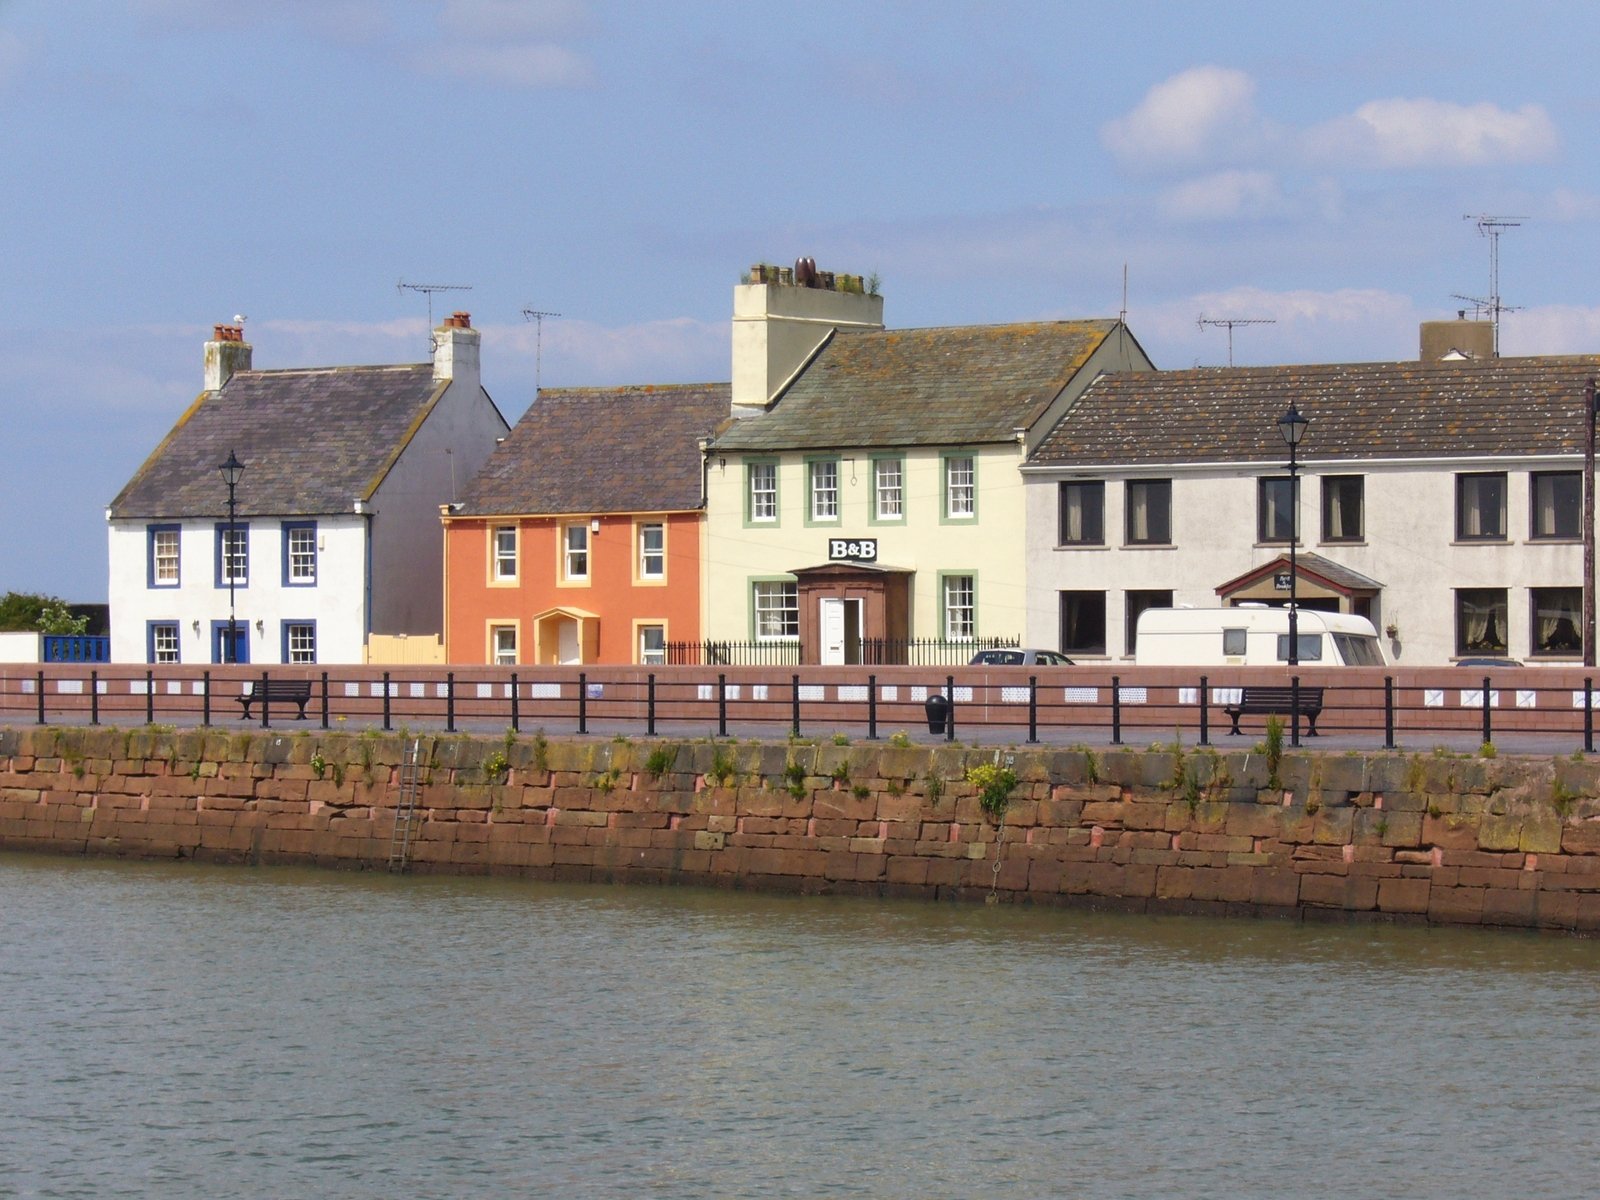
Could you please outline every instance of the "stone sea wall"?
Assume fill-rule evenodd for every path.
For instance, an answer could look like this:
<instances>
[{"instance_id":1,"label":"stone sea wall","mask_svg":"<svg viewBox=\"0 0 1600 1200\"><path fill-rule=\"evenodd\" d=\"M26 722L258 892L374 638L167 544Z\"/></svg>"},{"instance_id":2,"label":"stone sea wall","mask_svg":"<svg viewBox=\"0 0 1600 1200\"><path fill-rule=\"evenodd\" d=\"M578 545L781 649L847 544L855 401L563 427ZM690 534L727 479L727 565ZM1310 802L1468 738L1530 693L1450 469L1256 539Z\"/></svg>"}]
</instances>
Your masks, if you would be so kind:
<instances>
[{"instance_id":1,"label":"stone sea wall","mask_svg":"<svg viewBox=\"0 0 1600 1200\"><path fill-rule=\"evenodd\" d=\"M696 885L1008 902L1073 903L1142 911L1380 919L1600 931L1600 764L1582 759L1343 753L1196 750L1187 746L1111 751L647 740L449 737L422 736L407 866L412 872L491 873L570 881ZM408 738L319 732L297 734L28 727L0 730L0 848L86 855L384 869L390 863ZM995 765L1017 776L1000 823L985 811L970 769Z\"/></svg>"}]
</instances>

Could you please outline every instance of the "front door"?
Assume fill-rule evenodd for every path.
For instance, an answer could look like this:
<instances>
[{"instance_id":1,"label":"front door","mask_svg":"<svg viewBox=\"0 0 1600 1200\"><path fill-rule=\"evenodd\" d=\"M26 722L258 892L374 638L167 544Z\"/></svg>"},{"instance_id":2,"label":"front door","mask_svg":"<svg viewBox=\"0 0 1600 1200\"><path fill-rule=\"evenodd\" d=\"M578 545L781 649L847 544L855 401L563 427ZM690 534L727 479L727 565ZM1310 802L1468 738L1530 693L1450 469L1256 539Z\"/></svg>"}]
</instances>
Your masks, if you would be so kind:
<instances>
[{"instance_id":1,"label":"front door","mask_svg":"<svg viewBox=\"0 0 1600 1200\"><path fill-rule=\"evenodd\" d=\"M820 635L821 649L820 662L825 665L859 664L861 660L861 627L863 616L863 601L859 599L845 599L825 597L820 599Z\"/></svg>"},{"instance_id":2,"label":"front door","mask_svg":"<svg viewBox=\"0 0 1600 1200\"><path fill-rule=\"evenodd\" d=\"M248 635L248 623L241 619L234 623L233 643L231 654L229 650L229 622L212 622L212 663L249 663Z\"/></svg>"},{"instance_id":3,"label":"front door","mask_svg":"<svg viewBox=\"0 0 1600 1200\"><path fill-rule=\"evenodd\" d=\"M557 661L564 666L582 663L579 641L579 627L577 621L570 619L564 619L559 622L557 629Z\"/></svg>"}]
</instances>

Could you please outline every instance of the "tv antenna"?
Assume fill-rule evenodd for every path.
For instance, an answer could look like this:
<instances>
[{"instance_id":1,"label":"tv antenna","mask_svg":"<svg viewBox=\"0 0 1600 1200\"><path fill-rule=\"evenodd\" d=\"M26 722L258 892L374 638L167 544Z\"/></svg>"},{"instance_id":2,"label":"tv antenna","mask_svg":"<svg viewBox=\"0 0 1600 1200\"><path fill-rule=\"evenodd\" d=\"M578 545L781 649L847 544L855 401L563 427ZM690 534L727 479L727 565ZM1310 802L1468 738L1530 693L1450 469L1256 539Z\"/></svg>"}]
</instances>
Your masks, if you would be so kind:
<instances>
[{"instance_id":1,"label":"tv antenna","mask_svg":"<svg viewBox=\"0 0 1600 1200\"><path fill-rule=\"evenodd\" d=\"M426 294L428 305L428 325L431 340L433 327L433 316L432 297L435 292L442 292L472 290L472 285L427 284L419 283L409 283L402 279L397 282L397 292L413 291Z\"/></svg>"},{"instance_id":2,"label":"tv antenna","mask_svg":"<svg viewBox=\"0 0 1600 1200\"><path fill-rule=\"evenodd\" d=\"M561 317L561 313L552 311L523 308L521 311L526 321L533 321L536 325L536 396L539 390L542 367L542 321L548 317Z\"/></svg>"},{"instance_id":3,"label":"tv antenna","mask_svg":"<svg viewBox=\"0 0 1600 1200\"><path fill-rule=\"evenodd\" d=\"M1473 304L1475 319L1482 319L1486 313L1492 325L1494 357L1499 358L1500 315L1505 312L1518 311L1519 307L1502 304L1499 281L1499 240L1502 230L1519 227L1526 217L1465 214L1463 219L1474 221L1480 235L1490 241L1490 290L1487 298L1479 298L1461 294L1453 294L1453 298Z\"/></svg>"},{"instance_id":4,"label":"tv antenna","mask_svg":"<svg viewBox=\"0 0 1600 1200\"><path fill-rule=\"evenodd\" d=\"M1233 367L1233 331L1236 326L1250 326L1277 323L1275 318L1224 318L1214 319L1208 318L1202 313L1196 322L1202 333L1206 325L1224 327L1228 330L1228 366Z\"/></svg>"}]
</instances>

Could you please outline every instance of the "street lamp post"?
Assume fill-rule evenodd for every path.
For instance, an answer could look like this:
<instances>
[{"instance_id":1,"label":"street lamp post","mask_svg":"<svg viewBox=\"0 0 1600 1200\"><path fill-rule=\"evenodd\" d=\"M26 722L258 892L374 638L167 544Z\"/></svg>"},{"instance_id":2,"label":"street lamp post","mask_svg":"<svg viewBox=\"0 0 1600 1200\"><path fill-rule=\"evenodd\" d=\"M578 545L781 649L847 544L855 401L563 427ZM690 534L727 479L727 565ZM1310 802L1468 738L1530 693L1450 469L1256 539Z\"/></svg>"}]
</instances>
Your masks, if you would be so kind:
<instances>
[{"instance_id":1,"label":"street lamp post","mask_svg":"<svg viewBox=\"0 0 1600 1200\"><path fill-rule=\"evenodd\" d=\"M1298 476L1297 447L1303 438L1309 423L1299 412L1292 400L1289 409L1278 421L1278 429L1289 450L1288 468L1291 485L1291 511L1289 549L1290 581L1288 665L1298 666L1297 544L1298 536Z\"/></svg>"},{"instance_id":2,"label":"street lamp post","mask_svg":"<svg viewBox=\"0 0 1600 1200\"><path fill-rule=\"evenodd\" d=\"M1595 494L1597 398L1596 381L1592 377L1587 383L1584 396L1585 412L1585 465L1582 486L1581 530L1583 545L1583 665L1590 668L1596 666L1596 608L1595 587L1596 557L1595 530Z\"/></svg>"},{"instance_id":3,"label":"street lamp post","mask_svg":"<svg viewBox=\"0 0 1600 1200\"><path fill-rule=\"evenodd\" d=\"M219 466L218 470L228 489L228 522L226 540L222 556L222 565L228 581L229 595L229 620L226 647L221 660L226 663L237 662L237 636L235 602L235 578L234 563L236 500L235 491L245 466L238 461L234 452L230 450L229 460Z\"/></svg>"}]
</instances>

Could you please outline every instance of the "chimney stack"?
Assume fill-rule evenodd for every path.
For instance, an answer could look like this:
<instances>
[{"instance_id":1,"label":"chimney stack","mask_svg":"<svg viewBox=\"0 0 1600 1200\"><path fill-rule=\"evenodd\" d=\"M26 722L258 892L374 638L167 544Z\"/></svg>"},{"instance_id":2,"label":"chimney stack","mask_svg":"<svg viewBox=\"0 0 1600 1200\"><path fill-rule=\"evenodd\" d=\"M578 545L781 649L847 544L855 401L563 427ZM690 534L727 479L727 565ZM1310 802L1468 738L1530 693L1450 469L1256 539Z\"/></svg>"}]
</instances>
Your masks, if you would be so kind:
<instances>
[{"instance_id":1,"label":"chimney stack","mask_svg":"<svg viewBox=\"0 0 1600 1200\"><path fill-rule=\"evenodd\" d=\"M243 326L218 324L214 326L212 339L204 344L204 386L207 391L219 390L236 371L252 369L252 346L243 340Z\"/></svg>"},{"instance_id":2,"label":"chimney stack","mask_svg":"<svg viewBox=\"0 0 1600 1200\"><path fill-rule=\"evenodd\" d=\"M1470 360L1486 361L1494 358L1494 322L1465 319L1465 312L1459 312L1456 320L1422 322L1420 328L1420 361L1425 363Z\"/></svg>"},{"instance_id":3,"label":"chimney stack","mask_svg":"<svg viewBox=\"0 0 1600 1200\"><path fill-rule=\"evenodd\" d=\"M444 319L441 326L433 332L434 353L433 376L435 381L453 380L470 388L480 386L480 352L481 334L470 326L470 313L457 311Z\"/></svg>"},{"instance_id":4,"label":"chimney stack","mask_svg":"<svg viewBox=\"0 0 1600 1200\"><path fill-rule=\"evenodd\" d=\"M811 258L801 258L793 269L754 264L744 282L735 287L732 338L732 415L738 417L762 411L835 330L878 331L883 330L883 297L868 291L868 282L857 276L820 272Z\"/></svg>"}]
</instances>

